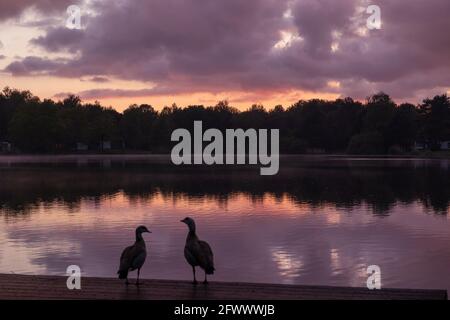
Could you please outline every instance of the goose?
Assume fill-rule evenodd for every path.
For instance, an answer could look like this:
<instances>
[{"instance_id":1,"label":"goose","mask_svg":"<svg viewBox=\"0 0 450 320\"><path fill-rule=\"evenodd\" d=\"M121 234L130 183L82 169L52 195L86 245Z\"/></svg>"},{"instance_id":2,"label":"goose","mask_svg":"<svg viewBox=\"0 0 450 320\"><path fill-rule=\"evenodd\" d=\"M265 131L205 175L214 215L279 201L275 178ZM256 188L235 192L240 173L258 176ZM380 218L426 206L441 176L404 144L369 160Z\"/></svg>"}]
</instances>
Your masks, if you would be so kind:
<instances>
[{"instance_id":1,"label":"goose","mask_svg":"<svg viewBox=\"0 0 450 320\"><path fill-rule=\"evenodd\" d=\"M197 284L195 269L196 266L200 266L205 272L205 279L203 283L208 284L207 277L208 274L214 274L215 268L214 269L213 253L208 243L204 241L199 240L196 234L196 226L194 221L191 217L187 217L180 221L187 225L189 229L184 250L184 255L187 261L192 267L194 280L193 281L194 284Z\"/></svg>"},{"instance_id":2,"label":"goose","mask_svg":"<svg viewBox=\"0 0 450 320\"><path fill-rule=\"evenodd\" d=\"M137 227L135 232L136 236L136 240L134 244L130 246L125 248L121 255L120 260L120 266L118 271L119 279L126 279L126 284L129 285L128 278L128 272L133 271L137 269L137 276L136 285L139 285L139 279L140 271L145 261L147 255L145 242L142 236L143 232L151 233L145 226L141 225L142 226Z\"/></svg>"}]
</instances>

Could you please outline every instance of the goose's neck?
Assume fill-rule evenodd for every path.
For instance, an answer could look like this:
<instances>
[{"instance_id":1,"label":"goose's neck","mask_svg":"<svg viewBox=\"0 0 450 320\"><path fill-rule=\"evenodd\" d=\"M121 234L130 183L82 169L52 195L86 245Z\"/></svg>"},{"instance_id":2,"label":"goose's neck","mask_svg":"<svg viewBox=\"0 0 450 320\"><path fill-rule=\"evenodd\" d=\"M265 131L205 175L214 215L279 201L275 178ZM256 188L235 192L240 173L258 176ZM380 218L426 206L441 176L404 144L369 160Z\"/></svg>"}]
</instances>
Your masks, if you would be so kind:
<instances>
[{"instance_id":1,"label":"goose's neck","mask_svg":"<svg viewBox=\"0 0 450 320\"><path fill-rule=\"evenodd\" d=\"M138 232L136 232L136 242L144 241L143 236L142 238L142 233Z\"/></svg>"},{"instance_id":2,"label":"goose's neck","mask_svg":"<svg viewBox=\"0 0 450 320\"><path fill-rule=\"evenodd\" d=\"M187 240L197 239L197 236L194 228L193 230L190 229L187 236Z\"/></svg>"}]
</instances>

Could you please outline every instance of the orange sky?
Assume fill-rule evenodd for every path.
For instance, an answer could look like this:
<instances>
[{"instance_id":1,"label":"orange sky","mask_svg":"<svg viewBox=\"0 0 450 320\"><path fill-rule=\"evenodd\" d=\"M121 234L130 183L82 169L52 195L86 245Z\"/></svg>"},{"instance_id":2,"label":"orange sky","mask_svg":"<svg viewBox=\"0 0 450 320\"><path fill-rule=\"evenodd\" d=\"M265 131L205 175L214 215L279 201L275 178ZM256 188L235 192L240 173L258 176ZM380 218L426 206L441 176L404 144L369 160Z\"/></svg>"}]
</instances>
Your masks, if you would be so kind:
<instances>
[{"instance_id":1,"label":"orange sky","mask_svg":"<svg viewBox=\"0 0 450 320\"><path fill-rule=\"evenodd\" d=\"M208 106L214 105L218 102L224 100L228 100L231 105L241 110L245 110L255 103L263 104L268 110L279 104L287 107L301 99L308 99L317 98L334 100L340 96L336 93L297 91L292 91L283 92L254 92L250 93L237 91L218 93L202 92L185 94L157 96L127 97L110 97L90 99L83 99L84 102L93 102L96 100L105 106L111 106L119 111L123 110L132 104L140 104L144 103L149 104L158 110L175 103L179 106L185 106L197 104ZM56 100L61 99L54 96L57 93L63 92L78 93L84 90L108 88L112 86L123 89L143 89L148 88L145 83L134 81L113 80L107 83L97 83L82 79L73 79L44 76L22 77L13 77L0 73L0 88L7 86L23 90L28 90L42 99L48 98ZM336 85L330 82L330 87L332 88Z\"/></svg>"}]
</instances>

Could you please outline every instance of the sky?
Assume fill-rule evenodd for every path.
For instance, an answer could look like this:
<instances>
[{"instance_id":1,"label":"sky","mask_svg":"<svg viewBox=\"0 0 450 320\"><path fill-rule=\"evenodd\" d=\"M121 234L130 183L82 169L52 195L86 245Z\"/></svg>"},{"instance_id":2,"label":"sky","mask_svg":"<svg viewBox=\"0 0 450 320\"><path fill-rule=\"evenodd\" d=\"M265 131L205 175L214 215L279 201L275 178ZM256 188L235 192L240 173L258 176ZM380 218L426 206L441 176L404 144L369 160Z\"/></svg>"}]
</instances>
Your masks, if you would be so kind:
<instances>
[{"instance_id":1,"label":"sky","mask_svg":"<svg viewBox=\"0 0 450 320\"><path fill-rule=\"evenodd\" d=\"M149 103L157 109L175 103L181 106L192 104L213 105L225 99L234 106L244 110L256 102L270 108L279 104L288 106L300 99L320 98L327 99L350 96L361 100L379 91L387 92L398 102L418 103L425 97L450 92L450 0L444 0L206 0L18 0L12 1L0 0L0 88L9 87L29 90L41 98L63 99L69 94L77 94L86 102L98 101L121 111L132 103ZM367 21L372 15L366 11L369 4L380 7L380 29L368 28ZM80 28L68 28L67 21L71 17L66 8L76 4L80 9Z\"/></svg>"}]
</instances>

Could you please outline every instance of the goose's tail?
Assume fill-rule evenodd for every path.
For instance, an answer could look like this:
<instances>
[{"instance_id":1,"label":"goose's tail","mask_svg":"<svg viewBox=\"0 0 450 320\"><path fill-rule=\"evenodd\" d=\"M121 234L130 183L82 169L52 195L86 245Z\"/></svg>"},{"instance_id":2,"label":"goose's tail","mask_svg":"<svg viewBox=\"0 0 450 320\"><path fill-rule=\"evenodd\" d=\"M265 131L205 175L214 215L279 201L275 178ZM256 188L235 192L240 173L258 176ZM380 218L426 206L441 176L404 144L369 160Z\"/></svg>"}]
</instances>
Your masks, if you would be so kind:
<instances>
[{"instance_id":1,"label":"goose's tail","mask_svg":"<svg viewBox=\"0 0 450 320\"><path fill-rule=\"evenodd\" d=\"M116 273L119 275L119 279L126 279L128 275L128 270L120 270Z\"/></svg>"},{"instance_id":2,"label":"goose's tail","mask_svg":"<svg viewBox=\"0 0 450 320\"><path fill-rule=\"evenodd\" d=\"M210 265L212 266L209 266L206 268L205 269L206 274L211 275L212 273L213 275L215 270L214 266Z\"/></svg>"}]
</instances>

